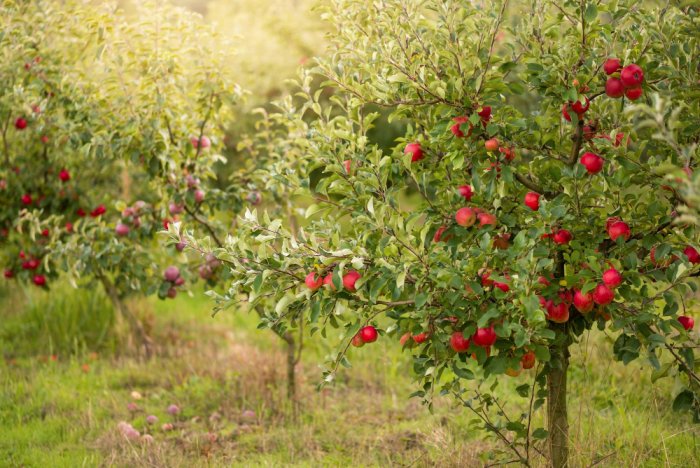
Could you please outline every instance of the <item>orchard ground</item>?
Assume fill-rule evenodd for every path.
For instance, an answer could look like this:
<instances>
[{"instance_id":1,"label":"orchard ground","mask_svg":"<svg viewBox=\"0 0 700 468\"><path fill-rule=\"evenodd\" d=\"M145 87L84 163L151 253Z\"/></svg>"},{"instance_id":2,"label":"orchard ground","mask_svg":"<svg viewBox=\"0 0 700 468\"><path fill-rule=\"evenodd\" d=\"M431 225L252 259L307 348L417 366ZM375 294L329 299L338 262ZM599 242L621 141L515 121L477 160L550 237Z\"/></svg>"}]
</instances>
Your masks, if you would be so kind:
<instances>
[{"instance_id":1,"label":"orchard ground","mask_svg":"<svg viewBox=\"0 0 700 468\"><path fill-rule=\"evenodd\" d=\"M448 466L484 466L492 462L493 442L487 442L465 409L451 407L452 399L438 399L432 416L417 400L407 398L414 389L408 357L402 353L397 339L381 336L376 342L350 352L354 368L341 370L335 385L316 391L321 372L317 365L331 349L320 340L308 341L300 365L299 409L296 416L286 400L284 379L285 357L274 335L256 330L257 316L229 310L211 318L211 304L204 298L179 297L173 301L142 301L130 304L151 324L159 353L150 361L137 360L127 342L114 337L111 309L107 300L100 295L58 287L49 294L32 290L0 290L0 376L0 465L5 466ZM651 383L649 371L641 362L627 366L610 360L613 337L594 330L575 346L570 381L573 466L696 466L700 455L700 428L692 424L689 414L668 412L676 392L670 378ZM510 409L528 405L512 388L532 380L532 374L525 372L518 378L499 376L509 383L498 391ZM118 430L120 420L132 424L138 431L153 434L153 443L127 440ZM171 403L180 407L180 414L171 417L166 410ZM159 422L149 427L145 417L154 414ZM168 432L161 428L166 422L175 426Z\"/></svg>"}]
</instances>

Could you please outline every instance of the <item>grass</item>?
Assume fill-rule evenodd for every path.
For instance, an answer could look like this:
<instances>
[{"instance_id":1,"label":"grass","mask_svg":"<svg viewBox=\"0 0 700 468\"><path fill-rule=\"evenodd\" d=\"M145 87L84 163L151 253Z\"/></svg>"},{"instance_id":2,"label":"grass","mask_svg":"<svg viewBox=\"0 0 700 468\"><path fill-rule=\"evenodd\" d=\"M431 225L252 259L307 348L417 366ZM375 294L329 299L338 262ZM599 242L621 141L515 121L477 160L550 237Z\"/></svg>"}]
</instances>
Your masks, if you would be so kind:
<instances>
[{"instance_id":1,"label":"grass","mask_svg":"<svg viewBox=\"0 0 700 468\"><path fill-rule=\"evenodd\" d=\"M492 462L497 444L475 429L470 415L441 398L432 414L408 396L414 389L409 363L394 341L386 339L352 352L353 368L343 372L335 386L317 392L315 386L320 376L317 365L331 348L317 341L305 349L300 370L299 411L295 417L285 397L283 348L270 332L256 330L256 317L242 313L223 313L212 319L206 299L182 297L174 301L141 301L132 305L144 316L152 316L159 355L150 361L137 360L122 350L125 342L101 331L115 326L109 306L99 294L84 295L67 289L50 293L0 293L0 340L4 357L0 366L0 466L99 466L482 466ZM687 416L669 411L676 389L672 378L650 383L648 369L640 364L624 365L610 361L611 338L598 333L573 348L569 401L573 466L585 466L602 459L598 466L696 466L700 455L699 432ZM153 444L126 441L116 428L120 420L154 436ZM522 408L527 402L505 390L530 378L524 375L516 379L505 378L501 395L509 410ZM177 404L182 412L174 417L165 412L169 404ZM144 420L149 413L158 416L159 423L150 427ZM173 423L173 431L163 431L162 423ZM138 406L129 410L130 401Z\"/></svg>"}]
</instances>

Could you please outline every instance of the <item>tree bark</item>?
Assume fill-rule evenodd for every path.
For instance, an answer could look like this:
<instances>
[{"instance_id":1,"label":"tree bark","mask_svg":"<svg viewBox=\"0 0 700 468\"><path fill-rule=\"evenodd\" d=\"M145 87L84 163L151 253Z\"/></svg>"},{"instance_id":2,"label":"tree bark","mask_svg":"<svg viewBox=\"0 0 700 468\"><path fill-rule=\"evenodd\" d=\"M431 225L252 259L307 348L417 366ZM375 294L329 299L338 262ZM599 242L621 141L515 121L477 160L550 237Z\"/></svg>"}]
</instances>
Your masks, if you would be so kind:
<instances>
[{"instance_id":1,"label":"tree bark","mask_svg":"<svg viewBox=\"0 0 700 468\"><path fill-rule=\"evenodd\" d=\"M287 396L290 401L295 401L296 393L296 377L295 373L296 361L296 345L294 335L288 331L281 336L287 345Z\"/></svg>"},{"instance_id":2,"label":"tree bark","mask_svg":"<svg viewBox=\"0 0 700 468\"><path fill-rule=\"evenodd\" d=\"M115 308L115 312L128 321L131 332L135 334L139 347L142 348L146 357L151 357L152 353L152 341L144 329L140 320L131 312L122 299L113 283L107 278L103 276L100 279L103 285L105 292Z\"/></svg>"},{"instance_id":3,"label":"tree bark","mask_svg":"<svg viewBox=\"0 0 700 468\"><path fill-rule=\"evenodd\" d=\"M568 424L567 401L567 374L570 356L568 342L552 348L552 355L551 368L547 378L548 397L547 404L548 444L551 464L552 468L563 468L568 467Z\"/></svg>"}]
</instances>

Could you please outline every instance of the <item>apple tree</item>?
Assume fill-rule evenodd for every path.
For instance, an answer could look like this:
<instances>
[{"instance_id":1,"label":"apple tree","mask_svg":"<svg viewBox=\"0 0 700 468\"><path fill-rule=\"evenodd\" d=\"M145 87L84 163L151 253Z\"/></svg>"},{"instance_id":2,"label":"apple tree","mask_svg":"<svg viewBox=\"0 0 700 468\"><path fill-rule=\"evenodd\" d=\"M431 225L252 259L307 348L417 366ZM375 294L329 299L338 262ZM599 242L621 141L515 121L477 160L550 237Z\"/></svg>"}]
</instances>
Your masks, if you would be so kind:
<instances>
[{"instance_id":1,"label":"apple tree","mask_svg":"<svg viewBox=\"0 0 700 468\"><path fill-rule=\"evenodd\" d=\"M509 459L529 466L536 457L546 457L554 467L568 466L567 374L571 345L592 329L606 329L618 336L609 357L623 362L646 359L656 377L673 375L686 387L674 400L674 409L690 409L698 418L700 403L691 307L699 261L696 225L676 216L687 207L679 185L695 168L700 129L698 8L687 3L565 1L499 2L332 0L322 13L333 22L331 54L302 75L297 94L283 101L260 136L272 160L264 170L269 190L287 190L305 211L305 225L295 233L284 213L247 211L221 247L179 225L170 234L225 262L232 278L228 294L214 295L220 309L245 300L253 307L272 299L277 305L264 309L261 326L291 329L305 328L324 337L329 327L341 329L342 338L324 377L331 382L339 365L349 365L348 350L382 339L397 339L411 356L420 384L414 395L430 405L434 396L450 395L503 443ZM391 122L402 121L406 130L392 152L382 151L369 136L373 128L382 128L377 108L389 108ZM517 390L526 410L509 417L492 389L505 378L524 379ZM537 410L546 404L546 427L538 427ZM325 81L321 91L311 88L318 76Z\"/></svg>"}]
</instances>

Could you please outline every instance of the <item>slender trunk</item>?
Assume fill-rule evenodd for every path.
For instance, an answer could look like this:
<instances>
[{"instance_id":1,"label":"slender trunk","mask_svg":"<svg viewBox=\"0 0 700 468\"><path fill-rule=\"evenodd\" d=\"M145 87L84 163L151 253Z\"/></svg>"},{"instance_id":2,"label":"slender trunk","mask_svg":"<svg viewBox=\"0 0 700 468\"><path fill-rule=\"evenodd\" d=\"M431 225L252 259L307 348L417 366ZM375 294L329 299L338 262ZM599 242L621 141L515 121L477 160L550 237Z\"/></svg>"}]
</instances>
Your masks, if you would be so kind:
<instances>
[{"instance_id":1,"label":"slender trunk","mask_svg":"<svg viewBox=\"0 0 700 468\"><path fill-rule=\"evenodd\" d=\"M139 347L143 349L146 357L152 356L152 343L151 339L146 332L141 322L131 311L126 305L122 299L113 283L107 277L101 277L100 279L107 294L114 307L117 314L126 319L129 324L131 332L135 334Z\"/></svg>"},{"instance_id":2,"label":"slender trunk","mask_svg":"<svg viewBox=\"0 0 700 468\"><path fill-rule=\"evenodd\" d=\"M551 464L553 468L563 468L568 467L568 425L567 402L567 374L570 356L568 347L568 343L552 348L552 366L547 378L548 397L547 402L548 442Z\"/></svg>"},{"instance_id":3,"label":"slender trunk","mask_svg":"<svg viewBox=\"0 0 700 468\"><path fill-rule=\"evenodd\" d=\"M295 401L296 393L296 377L295 373L296 361L296 346L295 339L292 333L288 331L282 337L287 345L287 396L290 401Z\"/></svg>"}]
</instances>

